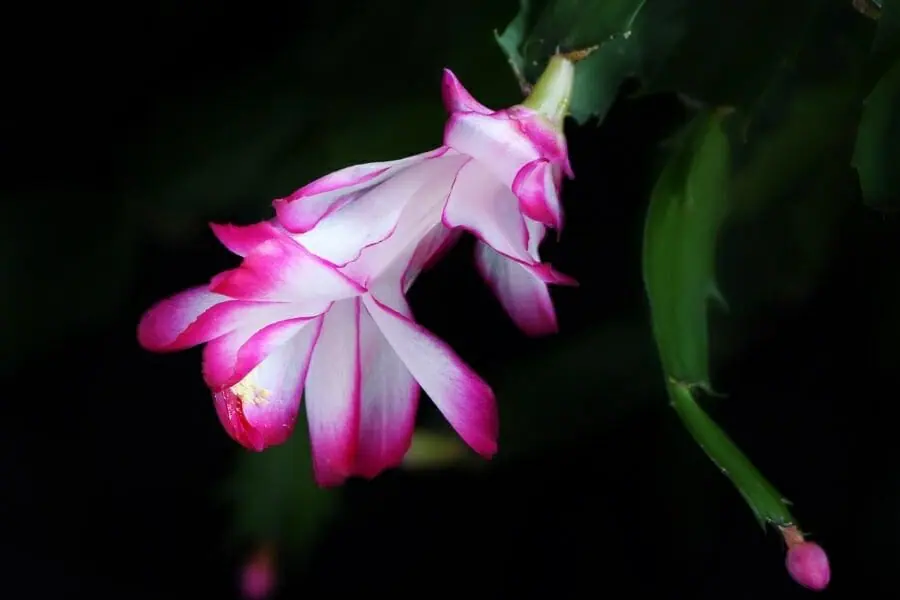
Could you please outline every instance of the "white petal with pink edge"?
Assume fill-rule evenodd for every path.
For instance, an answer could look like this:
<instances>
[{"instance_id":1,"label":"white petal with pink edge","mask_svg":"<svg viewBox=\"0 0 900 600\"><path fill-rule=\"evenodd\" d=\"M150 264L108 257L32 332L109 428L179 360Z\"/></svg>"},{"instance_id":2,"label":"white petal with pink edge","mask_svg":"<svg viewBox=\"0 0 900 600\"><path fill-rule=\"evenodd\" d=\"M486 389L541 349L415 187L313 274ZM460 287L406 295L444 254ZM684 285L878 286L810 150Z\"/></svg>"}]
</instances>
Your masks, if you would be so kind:
<instances>
[{"instance_id":1,"label":"white petal with pink edge","mask_svg":"<svg viewBox=\"0 0 900 600\"><path fill-rule=\"evenodd\" d=\"M358 298L335 303L325 315L322 329L312 357L306 383L306 409L310 435L315 479L320 486L327 487L338 485L353 474L359 438L361 386L360 340L359 335L360 303Z\"/></svg>"},{"instance_id":2,"label":"white petal with pink edge","mask_svg":"<svg viewBox=\"0 0 900 600\"><path fill-rule=\"evenodd\" d=\"M250 320L262 318L262 322L270 322L278 318L287 318L298 315L294 312L279 310L269 303L233 299L227 296L210 292L206 286L199 286L181 292L159 302L144 314L138 326L138 342L146 349L159 352L180 350L197 345L227 334Z\"/></svg>"},{"instance_id":3,"label":"white petal with pink edge","mask_svg":"<svg viewBox=\"0 0 900 600\"><path fill-rule=\"evenodd\" d=\"M562 229L562 211L559 201L554 168L547 160L539 159L525 165L516 176L512 185L512 192L518 199L522 212L528 217L558 230Z\"/></svg>"},{"instance_id":4,"label":"white petal with pink edge","mask_svg":"<svg viewBox=\"0 0 900 600\"><path fill-rule=\"evenodd\" d=\"M306 302L329 301L352 297L362 292L362 288L341 274L337 267L312 254L295 242L287 238L272 238L255 247L244 259L238 268L222 273L211 282L211 291L238 299L261 300L279 302Z\"/></svg>"},{"instance_id":5,"label":"white petal with pink edge","mask_svg":"<svg viewBox=\"0 0 900 600\"><path fill-rule=\"evenodd\" d=\"M205 382L211 389L216 390L231 386L241 380L273 351L302 330L325 311L311 311L311 316L293 317L274 321L249 320L239 328L207 343L203 350L202 372Z\"/></svg>"},{"instance_id":6,"label":"white petal with pink edge","mask_svg":"<svg viewBox=\"0 0 900 600\"><path fill-rule=\"evenodd\" d=\"M230 297L210 292L206 286L199 286L181 292L158 302L143 314L138 326L138 340L140 345L146 349L154 351L172 351L184 349L220 335L234 326L230 323L223 324L218 320L206 323L197 323L202 316L216 306L234 301ZM195 335L187 333L190 328L202 330Z\"/></svg>"},{"instance_id":7,"label":"white petal with pink edge","mask_svg":"<svg viewBox=\"0 0 900 600\"><path fill-rule=\"evenodd\" d=\"M458 241L463 233L463 229L450 229L439 223L429 233L424 236L408 264L407 269L403 275L401 288L406 293L420 273L432 267L448 253Z\"/></svg>"},{"instance_id":8,"label":"white petal with pink edge","mask_svg":"<svg viewBox=\"0 0 900 600\"><path fill-rule=\"evenodd\" d=\"M570 178L574 177L568 157L567 143L564 134L557 130L544 119L540 114L533 110L522 106L517 106L506 110L507 115L514 120L519 129L531 142L538 150L540 156L560 168L561 173L565 173Z\"/></svg>"},{"instance_id":9,"label":"white petal with pink edge","mask_svg":"<svg viewBox=\"0 0 900 600\"><path fill-rule=\"evenodd\" d=\"M476 267L496 296L507 313L518 327L526 334L532 336L541 336L556 332L558 328L555 312L547 285L522 265L498 253L482 242L477 242L475 252Z\"/></svg>"},{"instance_id":10,"label":"white petal with pink edge","mask_svg":"<svg viewBox=\"0 0 900 600\"><path fill-rule=\"evenodd\" d=\"M380 302L372 295L365 295L363 302L380 330L406 366L437 407L466 443L476 451L486 457L492 456L497 451L498 420L495 399L490 387L454 354L447 345L412 320Z\"/></svg>"},{"instance_id":11,"label":"white petal with pink edge","mask_svg":"<svg viewBox=\"0 0 900 600\"><path fill-rule=\"evenodd\" d=\"M366 250L380 242L392 247L402 249L414 238L421 237L422 233L417 232L419 219L429 221L426 229L439 219L440 204L445 199L453 177L464 159L455 153L420 162L403 170L369 190L355 201L323 218L315 228L294 238L312 253L332 263L342 266L357 259Z\"/></svg>"},{"instance_id":12,"label":"white petal with pink edge","mask_svg":"<svg viewBox=\"0 0 900 600\"><path fill-rule=\"evenodd\" d=\"M442 211L460 167L469 159L454 153L428 163L436 167L428 185L422 188L412 201L407 202L401 213L394 229L387 238L380 243L365 248L358 259L342 267L341 271L360 285L367 286L369 282L384 277L392 277L399 281L407 264L422 242L434 228L440 226ZM393 271L390 275L386 275L386 271Z\"/></svg>"},{"instance_id":13,"label":"white petal with pink edge","mask_svg":"<svg viewBox=\"0 0 900 600\"><path fill-rule=\"evenodd\" d=\"M420 391L419 385L379 330L369 313L367 308L363 307L360 315L361 385L359 440L354 473L371 479L384 470L400 465L410 445L414 429Z\"/></svg>"},{"instance_id":14,"label":"white petal with pink edge","mask_svg":"<svg viewBox=\"0 0 900 600\"><path fill-rule=\"evenodd\" d=\"M450 228L461 227L473 233L500 253L526 263L534 262L527 251L528 232L516 198L509 189L502 186L479 162L472 160L463 166L458 175L443 212L443 225Z\"/></svg>"},{"instance_id":15,"label":"white petal with pink edge","mask_svg":"<svg viewBox=\"0 0 900 600\"><path fill-rule=\"evenodd\" d=\"M322 218L357 199L367 190L394 176L399 172L413 165L445 153L447 149L442 147L431 151L394 161L378 162L351 166L329 174L299 189L287 197L275 200L273 204L279 221L287 230L296 233L303 233L313 228Z\"/></svg>"},{"instance_id":16,"label":"white petal with pink edge","mask_svg":"<svg viewBox=\"0 0 900 600\"><path fill-rule=\"evenodd\" d=\"M276 221L272 220L246 225L220 224L210 223L210 227L217 239L229 250L239 256L243 257L250 253L255 247L268 240L286 234Z\"/></svg>"},{"instance_id":17,"label":"white petal with pink edge","mask_svg":"<svg viewBox=\"0 0 900 600\"><path fill-rule=\"evenodd\" d=\"M449 69L444 68L442 82L442 97L445 108L450 112L473 112L483 114L492 114L494 111L484 106L474 98L462 84L455 74Z\"/></svg>"},{"instance_id":18,"label":"white petal with pink edge","mask_svg":"<svg viewBox=\"0 0 900 600\"><path fill-rule=\"evenodd\" d=\"M237 384L214 393L214 403L221 422L231 437L251 450L262 451L267 447L285 442L292 433L300 406L302 393L311 354L320 330L322 319L318 318L303 328L273 351Z\"/></svg>"},{"instance_id":19,"label":"white petal with pink edge","mask_svg":"<svg viewBox=\"0 0 900 600\"><path fill-rule=\"evenodd\" d=\"M454 113L450 118L445 128L444 143L455 150L474 159L492 174L503 187L510 189L516 176L523 166L541 157L540 152L519 129L514 121L505 116L501 111L490 116L476 113Z\"/></svg>"}]
</instances>

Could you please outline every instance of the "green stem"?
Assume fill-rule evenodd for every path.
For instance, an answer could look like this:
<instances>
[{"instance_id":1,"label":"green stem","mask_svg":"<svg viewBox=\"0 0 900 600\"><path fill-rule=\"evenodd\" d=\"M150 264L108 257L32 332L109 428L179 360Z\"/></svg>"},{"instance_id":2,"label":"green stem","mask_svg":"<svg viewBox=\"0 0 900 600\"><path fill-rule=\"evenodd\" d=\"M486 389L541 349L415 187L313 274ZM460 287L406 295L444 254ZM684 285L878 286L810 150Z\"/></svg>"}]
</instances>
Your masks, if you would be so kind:
<instances>
[{"instance_id":1,"label":"green stem","mask_svg":"<svg viewBox=\"0 0 900 600\"><path fill-rule=\"evenodd\" d=\"M787 507L787 502L780 494L762 475L727 435L702 409L695 400L692 386L669 378L667 388L672 406L696 442L719 469L730 479L749 505L762 525L770 523L779 527L787 527L795 523Z\"/></svg>"},{"instance_id":2,"label":"green stem","mask_svg":"<svg viewBox=\"0 0 900 600\"><path fill-rule=\"evenodd\" d=\"M527 98L522 102L522 106L530 108L541 114L558 129L561 129L563 121L567 114L571 96L574 78L574 62L567 55L557 54L552 57Z\"/></svg>"}]
</instances>

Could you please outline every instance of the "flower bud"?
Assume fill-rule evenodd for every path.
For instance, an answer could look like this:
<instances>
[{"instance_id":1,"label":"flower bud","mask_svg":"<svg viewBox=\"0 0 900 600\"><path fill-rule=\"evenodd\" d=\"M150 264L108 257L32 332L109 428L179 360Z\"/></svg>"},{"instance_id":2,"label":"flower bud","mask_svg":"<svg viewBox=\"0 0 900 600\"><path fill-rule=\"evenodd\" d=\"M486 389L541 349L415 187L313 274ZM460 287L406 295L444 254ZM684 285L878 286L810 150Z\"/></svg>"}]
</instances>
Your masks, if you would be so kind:
<instances>
[{"instance_id":1,"label":"flower bud","mask_svg":"<svg viewBox=\"0 0 900 600\"><path fill-rule=\"evenodd\" d=\"M240 584L242 597L246 600L264 600L270 597L277 583L274 554L271 548L264 546L255 552L242 568Z\"/></svg>"},{"instance_id":2,"label":"flower bud","mask_svg":"<svg viewBox=\"0 0 900 600\"><path fill-rule=\"evenodd\" d=\"M828 586L830 579L830 567L827 555L822 547L815 543L806 541L801 533L793 525L782 529L788 550L786 560L786 566L789 573L796 582L811 590L819 591L823 590Z\"/></svg>"}]
</instances>

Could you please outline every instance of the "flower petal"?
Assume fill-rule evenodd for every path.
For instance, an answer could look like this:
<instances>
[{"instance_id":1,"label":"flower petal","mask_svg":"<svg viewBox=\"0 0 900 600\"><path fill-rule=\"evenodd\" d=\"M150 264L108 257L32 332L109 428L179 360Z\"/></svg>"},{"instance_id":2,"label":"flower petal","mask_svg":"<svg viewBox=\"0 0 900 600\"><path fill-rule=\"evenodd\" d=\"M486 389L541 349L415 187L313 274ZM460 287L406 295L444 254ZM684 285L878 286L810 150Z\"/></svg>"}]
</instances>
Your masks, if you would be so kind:
<instances>
[{"instance_id":1,"label":"flower petal","mask_svg":"<svg viewBox=\"0 0 900 600\"><path fill-rule=\"evenodd\" d=\"M138 340L140 345L149 351L164 352L180 350L214 339L234 329L240 322L242 311L259 306L258 303L234 300L227 296L210 292L206 286L199 286L184 291L162 300L145 312L138 325Z\"/></svg>"},{"instance_id":2,"label":"flower petal","mask_svg":"<svg viewBox=\"0 0 900 600\"><path fill-rule=\"evenodd\" d=\"M216 410L221 422L231 437L251 450L262 451L267 447L285 442L292 432L300 405L304 382L306 378L310 357L321 328L322 319L318 318L304 327L270 354L261 363L234 386L213 393Z\"/></svg>"},{"instance_id":3,"label":"flower petal","mask_svg":"<svg viewBox=\"0 0 900 600\"><path fill-rule=\"evenodd\" d=\"M334 264L342 266L359 258L363 251L396 235L391 246L402 248L423 235L413 230L416 226L412 212L422 213L419 218L429 221L429 227L439 219L440 206L446 198L452 179L464 159L453 153L453 155L424 160L401 171L362 194L354 201L321 220L315 228L293 238L312 253ZM407 224L401 227L401 221Z\"/></svg>"},{"instance_id":4,"label":"flower petal","mask_svg":"<svg viewBox=\"0 0 900 600\"><path fill-rule=\"evenodd\" d=\"M347 167L318 179L294 192L290 196L275 200L273 204L279 223L289 231L296 233L303 233L312 229L321 219L358 198L369 189L394 176L399 172L420 162L443 155L448 151L442 147L435 150L394 161L371 163Z\"/></svg>"},{"instance_id":5,"label":"flower petal","mask_svg":"<svg viewBox=\"0 0 900 600\"><path fill-rule=\"evenodd\" d=\"M308 312L312 314L272 320L264 315L244 321L241 327L209 342L203 349L203 374L206 384L215 391L233 385L242 379L274 350L298 333L312 321L325 312L324 310L314 310L298 312ZM289 308L295 308L294 305L285 305Z\"/></svg>"},{"instance_id":6,"label":"flower petal","mask_svg":"<svg viewBox=\"0 0 900 600\"><path fill-rule=\"evenodd\" d=\"M528 239L527 250L532 259L536 262L540 261L539 247L546 235L546 227L541 223L527 217L524 219L526 227Z\"/></svg>"},{"instance_id":7,"label":"flower petal","mask_svg":"<svg viewBox=\"0 0 900 600\"><path fill-rule=\"evenodd\" d=\"M443 226L450 228L461 227L473 233L500 253L526 263L534 262L527 251L528 234L524 218L520 212L518 202L510 190L503 187L477 161L470 161L460 170L443 212Z\"/></svg>"},{"instance_id":8,"label":"flower petal","mask_svg":"<svg viewBox=\"0 0 900 600\"><path fill-rule=\"evenodd\" d=\"M470 112L452 114L445 128L444 143L455 150L474 159L492 174L503 187L510 189L516 176L523 166L542 157L539 150L519 129L514 121L510 119L502 112L486 115Z\"/></svg>"},{"instance_id":9,"label":"flower petal","mask_svg":"<svg viewBox=\"0 0 900 600\"><path fill-rule=\"evenodd\" d=\"M229 250L239 256L243 257L250 253L255 247L268 240L283 234L277 223L266 221L244 226L228 224L219 224L213 223L209 224L216 238Z\"/></svg>"},{"instance_id":10,"label":"flower petal","mask_svg":"<svg viewBox=\"0 0 900 600\"><path fill-rule=\"evenodd\" d=\"M306 393L307 397L306 407L310 434L315 477L319 486L336 486L353 474L360 428L361 368L359 323L360 315L360 303L358 298L335 303L325 316L323 327L313 355L307 379Z\"/></svg>"},{"instance_id":11,"label":"flower petal","mask_svg":"<svg viewBox=\"0 0 900 600\"><path fill-rule=\"evenodd\" d=\"M558 230L562 229L562 213L552 165L544 159L538 159L525 165L517 174L512 184L512 192L518 198L522 212L530 218Z\"/></svg>"},{"instance_id":12,"label":"flower petal","mask_svg":"<svg viewBox=\"0 0 900 600\"><path fill-rule=\"evenodd\" d=\"M507 313L523 332L533 337L557 332L557 322L555 312L547 285L522 265L501 255L485 244L478 241L476 245L476 267L496 296Z\"/></svg>"},{"instance_id":13,"label":"flower petal","mask_svg":"<svg viewBox=\"0 0 900 600\"><path fill-rule=\"evenodd\" d=\"M506 114L514 121L518 128L531 142L538 150L542 158L559 167L570 179L574 177L568 157L566 138L561 132L556 130L538 113L532 109L521 106L516 106L506 110Z\"/></svg>"},{"instance_id":14,"label":"flower petal","mask_svg":"<svg viewBox=\"0 0 900 600\"><path fill-rule=\"evenodd\" d=\"M367 309L363 307L360 317L360 339L362 374L362 392L360 408L359 444L356 457L355 474L370 478L374 477L386 469L400 465L411 443L414 428L420 390L419 385L376 326Z\"/></svg>"},{"instance_id":15,"label":"flower petal","mask_svg":"<svg viewBox=\"0 0 900 600\"><path fill-rule=\"evenodd\" d=\"M483 114L491 114L494 112L477 101L465 88L453 72L449 69L445 68L443 72L442 85L442 99L447 110L452 113L457 112L473 112Z\"/></svg>"},{"instance_id":16,"label":"flower petal","mask_svg":"<svg viewBox=\"0 0 900 600\"><path fill-rule=\"evenodd\" d=\"M287 238L272 238L256 246L244 259L240 267L220 274L211 284L211 291L238 299L261 300L281 302L299 302L332 301L357 295L363 289L347 278L333 265L312 254L298 244Z\"/></svg>"},{"instance_id":17,"label":"flower petal","mask_svg":"<svg viewBox=\"0 0 900 600\"><path fill-rule=\"evenodd\" d=\"M463 232L461 229L450 229L439 223L422 240L408 264L402 280L402 290L406 292L421 272L430 268L445 256L453 247L457 243Z\"/></svg>"},{"instance_id":18,"label":"flower petal","mask_svg":"<svg viewBox=\"0 0 900 600\"><path fill-rule=\"evenodd\" d=\"M454 180L461 166L470 159L454 153L430 163L436 167L428 185L416 194L414 201L407 202L392 233L381 242L365 248L358 258L341 268L342 272L359 284L367 287L370 281L387 277L396 281L399 287L404 271L418 247L434 228L440 226L442 212Z\"/></svg>"},{"instance_id":19,"label":"flower petal","mask_svg":"<svg viewBox=\"0 0 900 600\"><path fill-rule=\"evenodd\" d=\"M525 216L524 220L528 234L528 252L534 262L533 264L523 264L526 270L530 272L542 282L551 284L571 286L579 286L578 282L573 278L557 271L553 267L547 263L542 263L539 253L539 246L546 234L546 226Z\"/></svg>"},{"instance_id":20,"label":"flower petal","mask_svg":"<svg viewBox=\"0 0 900 600\"><path fill-rule=\"evenodd\" d=\"M495 399L490 387L454 354L447 345L406 316L387 306L371 295L365 295L362 300L379 329L411 373L461 437L476 451L486 457L492 456L497 451L498 420Z\"/></svg>"}]
</instances>

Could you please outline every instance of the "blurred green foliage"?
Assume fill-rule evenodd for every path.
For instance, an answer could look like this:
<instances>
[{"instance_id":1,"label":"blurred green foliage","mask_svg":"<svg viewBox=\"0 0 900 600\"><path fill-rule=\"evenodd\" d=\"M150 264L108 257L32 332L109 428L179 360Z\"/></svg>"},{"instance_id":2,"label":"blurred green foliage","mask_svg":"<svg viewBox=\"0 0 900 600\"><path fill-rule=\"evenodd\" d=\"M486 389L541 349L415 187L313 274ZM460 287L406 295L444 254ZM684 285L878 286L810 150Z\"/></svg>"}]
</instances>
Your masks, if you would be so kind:
<instances>
[{"instance_id":1,"label":"blurred green foliage","mask_svg":"<svg viewBox=\"0 0 900 600\"><path fill-rule=\"evenodd\" d=\"M900 104L900 58L878 82L873 90L865 100L852 163L858 171L865 201L874 208L885 210L897 210L900 206L900 118L900 112L897 108Z\"/></svg>"},{"instance_id":2,"label":"blurred green foliage","mask_svg":"<svg viewBox=\"0 0 900 600\"><path fill-rule=\"evenodd\" d=\"M289 560L301 561L308 558L308 552L317 540L320 532L327 527L332 516L341 507L339 490L319 488L312 477L310 447L305 433L307 426L302 410L296 425L297 435L292 436L286 443L269 449L264 453L241 452L231 479L225 490L225 501L233 508L234 516L231 533L232 539L239 547L246 544L270 544ZM246 553L247 547L240 547Z\"/></svg>"},{"instance_id":3,"label":"blurred green foliage","mask_svg":"<svg viewBox=\"0 0 900 600\"><path fill-rule=\"evenodd\" d=\"M664 44L673 36L668 23L651 15L647 0L628 0L616 1L594 0L586 2L572 1L542 1L520 0L521 8L518 15L497 38L515 71L527 81L535 81L549 58L559 49L565 51L599 47L588 58L578 64L576 70L575 88L570 107L571 114L581 124L592 117L603 118L617 96L621 83L628 77L640 74L646 57L642 52L647 44ZM663 29L653 29L655 24L663 24Z\"/></svg>"},{"instance_id":4,"label":"blurred green foliage","mask_svg":"<svg viewBox=\"0 0 900 600\"><path fill-rule=\"evenodd\" d=\"M722 299L715 287L715 259L720 227L728 211L730 200L731 146L725 126L733 112L729 109L700 113L687 127L660 176L651 196L644 238L643 268L654 332L672 405L695 440L722 472L732 480L751 508L761 524L789 525L793 520L782 498L722 430L697 404L698 395L711 393L707 300L711 297Z\"/></svg>"},{"instance_id":5,"label":"blurred green foliage","mask_svg":"<svg viewBox=\"0 0 900 600\"><path fill-rule=\"evenodd\" d=\"M519 14L497 39L515 72L532 82L550 54L596 46L594 54L576 66L576 85L571 104L572 116L582 124L592 118L604 119L624 82L635 79L641 94L675 92L700 114L666 147L671 155L652 193L644 238L644 276L651 308L653 328L672 405L700 446L735 484L760 521L783 525L793 522L782 498L697 403L698 394L712 391L707 299L721 296L715 277L724 216L733 212L739 223L731 231L763 224L774 255L788 264L779 283L777 269L767 274L780 290L805 277L808 289L833 247L835 226L848 197L862 195L870 206L888 208L899 199L900 183L896 167L900 140L900 73L897 60L896 3L864 10L851 2L825 1L723 3L712 0L659 1L629 0L594 2L522 0ZM858 173L861 190L848 175L852 164ZM735 270L739 279L747 272Z\"/></svg>"},{"instance_id":6,"label":"blurred green foliage","mask_svg":"<svg viewBox=\"0 0 900 600\"><path fill-rule=\"evenodd\" d=\"M728 207L728 187L731 165L730 146L722 126L723 114L702 114L694 120L676 143L678 147L661 173L651 196L644 236L644 279L650 301L654 334L666 375L678 381L709 390L711 386L709 370L708 329L706 315L708 298L718 295L715 278L715 253L719 228Z\"/></svg>"}]
</instances>

